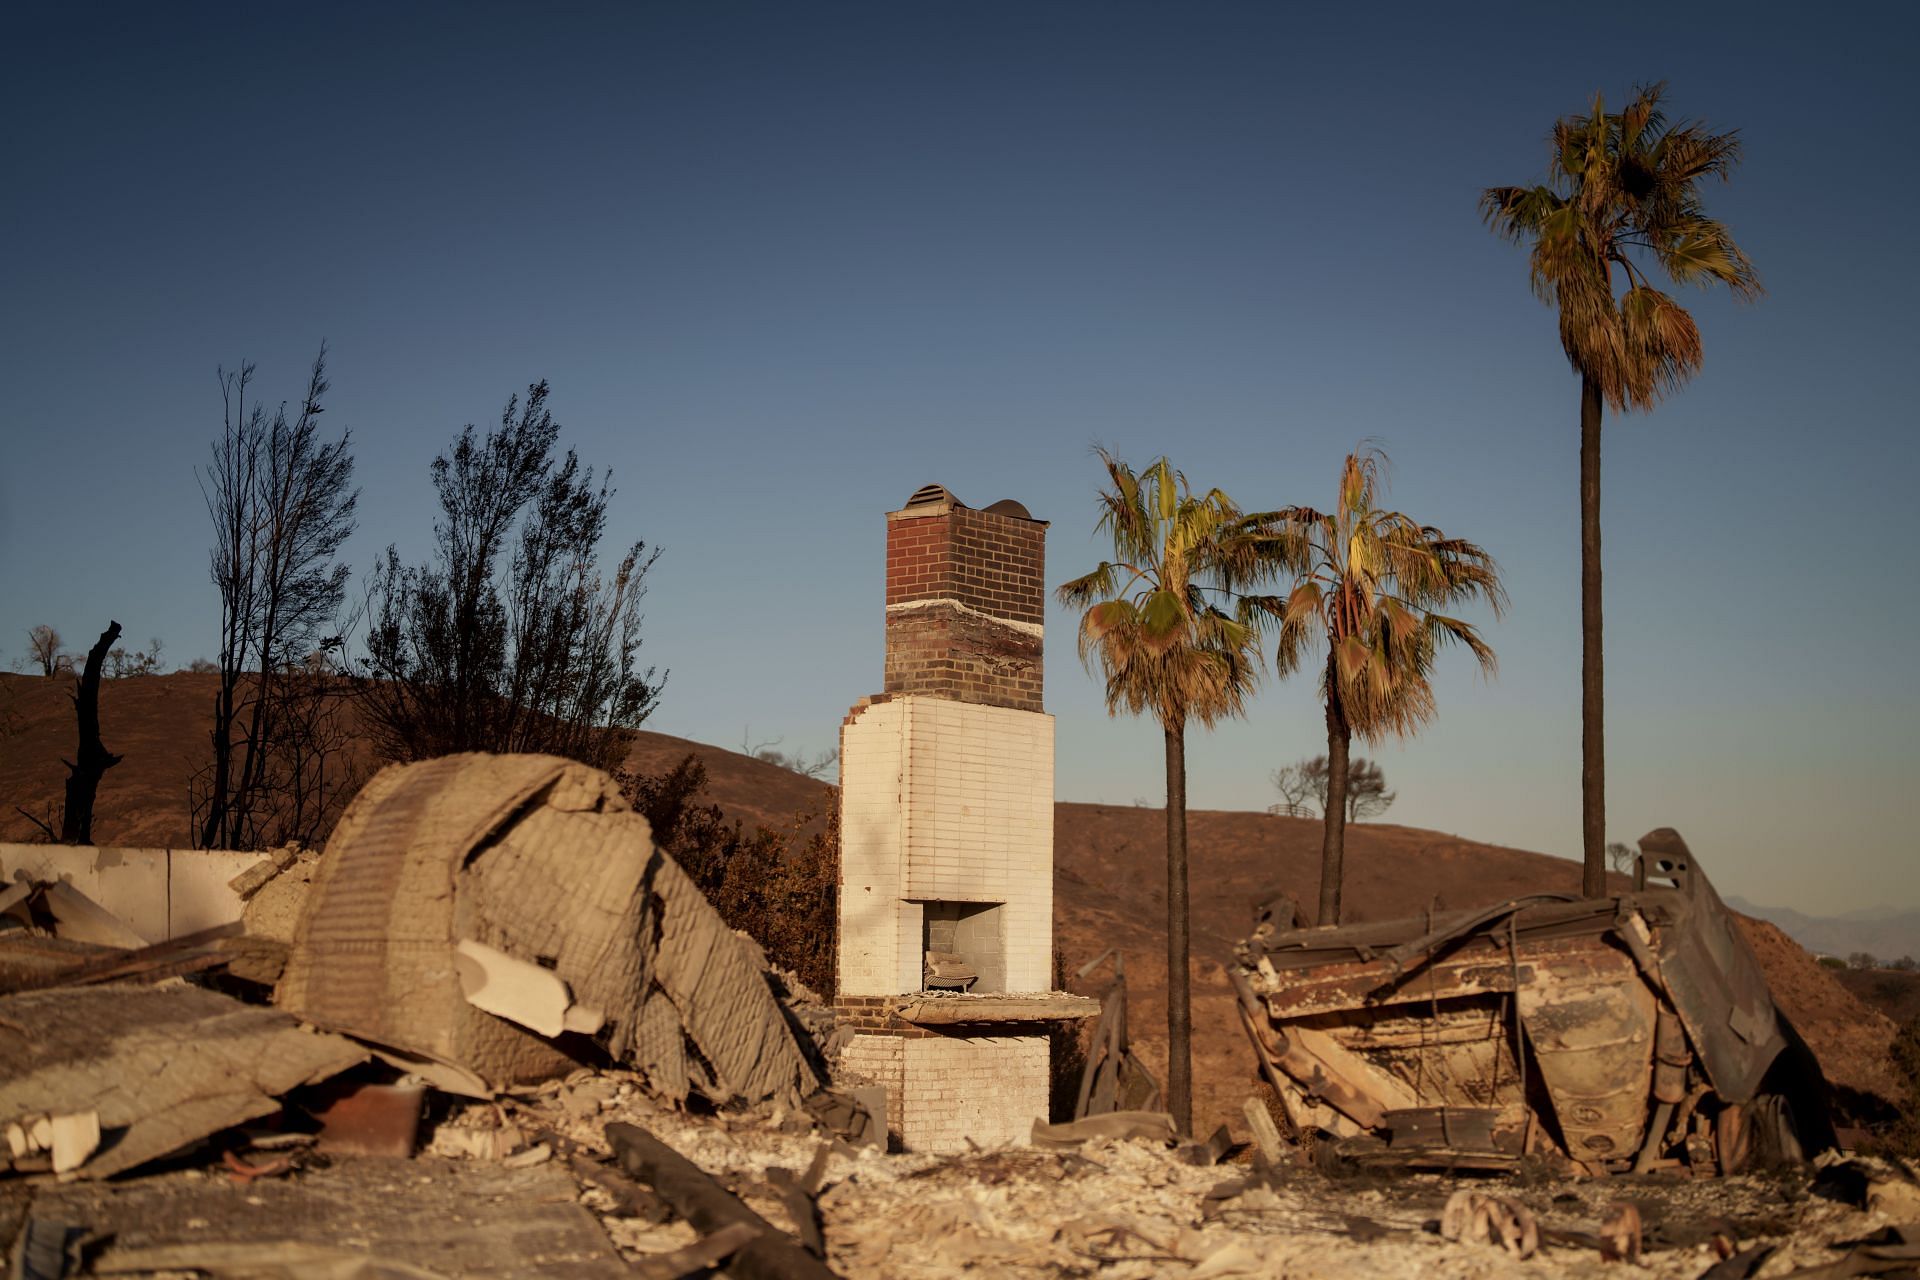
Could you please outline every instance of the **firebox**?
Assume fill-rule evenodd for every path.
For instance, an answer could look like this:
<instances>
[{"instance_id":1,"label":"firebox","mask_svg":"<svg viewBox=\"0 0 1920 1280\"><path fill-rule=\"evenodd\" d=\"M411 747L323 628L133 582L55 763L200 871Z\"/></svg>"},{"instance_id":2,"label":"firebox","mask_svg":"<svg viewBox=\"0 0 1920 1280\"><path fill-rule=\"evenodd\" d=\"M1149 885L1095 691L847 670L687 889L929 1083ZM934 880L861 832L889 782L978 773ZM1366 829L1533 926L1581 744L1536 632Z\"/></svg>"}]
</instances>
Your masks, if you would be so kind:
<instances>
[{"instance_id":1,"label":"firebox","mask_svg":"<svg viewBox=\"0 0 1920 1280\"><path fill-rule=\"evenodd\" d=\"M925 960L922 986L928 990L956 990L980 994L1006 992L1002 903L920 902Z\"/></svg>"}]
</instances>

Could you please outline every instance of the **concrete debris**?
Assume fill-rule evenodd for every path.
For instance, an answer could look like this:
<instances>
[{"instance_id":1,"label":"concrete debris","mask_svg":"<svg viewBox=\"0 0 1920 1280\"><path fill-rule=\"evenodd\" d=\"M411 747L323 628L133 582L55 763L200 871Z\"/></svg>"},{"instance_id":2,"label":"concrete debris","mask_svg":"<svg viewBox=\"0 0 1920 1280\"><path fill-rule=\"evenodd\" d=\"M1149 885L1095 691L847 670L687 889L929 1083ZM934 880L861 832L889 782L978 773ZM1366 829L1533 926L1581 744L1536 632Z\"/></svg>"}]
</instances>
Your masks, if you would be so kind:
<instances>
[{"instance_id":1,"label":"concrete debris","mask_svg":"<svg viewBox=\"0 0 1920 1280\"><path fill-rule=\"evenodd\" d=\"M1441 1235L1448 1240L1472 1244L1494 1244L1518 1259L1525 1260L1538 1251L1540 1244L1539 1226L1531 1210L1515 1199L1463 1189L1452 1193L1441 1218Z\"/></svg>"},{"instance_id":2,"label":"concrete debris","mask_svg":"<svg viewBox=\"0 0 1920 1280\"><path fill-rule=\"evenodd\" d=\"M36 1157L44 1157L55 1175L65 1174L79 1167L99 1146L101 1133L97 1112L89 1111L84 1113L60 1115L23 1116L5 1125L5 1135L10 1156L15 1168L30 1169L36 1162Z\"/></svg>"},{"instance_id":3,"label":"concrete debris","mask_svg":"<svg viewBox=\"0 0 1920 1280\"><path fill-rule=\"evenodd\" d=\"M1637 1208L1631 1203L1620 1203L1613 1208L1601 1225L1600 1236L1602 1257L1606 1262L1622 1261L1638 1266L1642 1250L1643 1228L1641 1216Z\"/></svg>"},{"instance_id":4,"label":"concrete debris","mask_svg":"<svg viewBox=\"0 0 1920 1280\"><path fill-rule=\"evenodd\" d=\"M116 985L26 992L0 998L0 1124L26 1126L40 1118L95 1115L100 1132L111 1137L69 1167L84 1178L106 1178L178 1151L212 1135L279 1110L279 1098L295 1088L332 1077L366 1059L366 1050L341 1037L309 1033L284 1014L195 988ZM70 1152L85 1145L82 1132L69 1130ZM50 1128L42 1149L55 1151Z\"/></svg>"},{"instance_id":5,"label":"concrete debris","mask_svg":"<svg viewBox=\"0 0 1920 1280\"><path fill-rule=\"evenodd\" d=\"M52 1172L62 1176L77 1169L100 1147L101 1133L98 1111L50 1117L51 1139L49 1146Z\"/></svg>"},{"instance_id":6,"label":"concrete debris","mask_svg":"<svg viewBox=\"0 0 1920 1280\"><path fill-rule=\"evenodd\" d=\"M47 933L66 940L122 949L138 949L149 945L146 939L70 884L58 881L34 884L28 894L19 896L10 910L14 914L45 915Z\"/></svg>"},{"instance_id":7,"label":"concrete debris","mask_svg":"<svg viewBox=\"0 0 1920 1280\"><path fill-rule=\"evenodd\" d=\"M181 1259L197 1247L216 1274L326 1274L271 1271L275 1256L302 1266L415 1267L436 1275L575 1274L565 1259L582 1258L581 1274L605 1275L616 1251L635 1275L664 1275L732 1242L665 1203L649 1175L610 1161L609 1125L634 1124L699 1169L695 1183L712 1182L805 1254L809 1201L830 1272L863 1280L943 1280L963 1268L969 1276L1094 1275L1130 1280L1152 1277L1278 1277L1574 1280L1595 1275L1599 1224L1617 1207L1614 1183L1520 1180L1499 1190L1534 1216L1540 1249L1524 1263L1504 1249L1494 1224L1483 1243L1447 1240L1439 1221L1458 1182L1433 1174L1328 1177L1292 1164L1265 1174L1190 1166L1163 1142L1090 1139L1074 1150L996 1149L960 1156L892 1155L822 1142L818 1131L786 1132L770 1108L696 1116L658 1100L637 1071L586 1071L490 1101L453 1101L426 1148L437 1152L449 1131L495 1135L494 1150L451 1162L427 1155L405 1163L340 1158L320 1169L294 1159L291 1173L232 1187L227 1171L170 1173L107 1185L41 1186L31 1216L84 1227L90 1239L113 1238L99 1269L108 1274ZM1769 1271L1830 1264L1881 1221L1778 1176L1695 1180L1639 1179L1632 1194L1648 1226L1640 1273L1661 1280L1692 1280L1717 1260L1718 1248L1697 1224L1725 1224L1746 1247L1762 1239L1783 1249ZM456 1237L464 1231L506 1254L488 1260ZM501 1159L544 1149L538 1165L515 1170ZM504 1234L507 1225L524 1220L532 1237ZM397 1215L414 1214L415 1243ZM551 1244L557 1261L533 1262Z\"/></svg>"},{"instance_id":8,"label":"concrete debris","mask_svg":"<svg viewBox=\"0 0 1920 1280\"><path fill-rule=\"evenodd\" d=\"M1806 1280L1840 1280L1844 1277L1885 1275L1893 1277L1910 1277L1920 1272L1920 1225L1886 1225L1863 1239L1846 1242L1847 1253L1839 1260L1823 1266L1794 1271L1791 1275Z\"/></svg>"},{"instance_id":9,"label":"concrete debris","mask_svg":"<svg viewBox=\"0 0 1920 1280\"><path fill-rule=\"evenodd\" d=\"M724 1227L683 1248L653 1257L635 1267L634 1275L644 1280L680 1280L684 1277L705 1273L725 1262L744 1246L759 1238L760 1232L747 1223L739 1222Z\"/></svg>"},{"instance_id":10,"label":"concrete debris","mask_svg":"<svg viewBox=\"0 0 1920 1280\"><path fill-rule=\"evenodd\" d=\"M1865 1198L1868 1210L1898 1221L1920 1223L1920 1170L1913 1162L1889 1156L1878 1162L1882 1171L1869 1180Z\"/></svg>"},{"instance_id":11,"label":"concrete debris","mask_svg":"<svg viewBox=\"0 0 1920 1280\"><path fill-rule=\"evenodd\" d=\"M399 1163L361 1160L308 1171L295 1180L258 1181L244 1189L178 1172L119 1185L82 1185L43 1192L34 1200L33 1217L85 1224L95 1244L89 1251L91 1273L105 1276L177 1271L220 1277L276 1277L282 1280L418 1280L445 1277L499 1278L550 1275L610 1280L629 1274L593 1214L580 1205L572 1178L555 1166L516 1170L424 1160Z\"/></svg>"},{"instance_id":12,"label":"concrete debris","mask_svg":"<svg viewBox=\"0 0 1920 1280\"><path fill-rule=\"evenodd\" d=\"M1117 1111L1056 1124L1035 1120L1030 1141L1034 1147L1054 1149L1077 1147L1091 1140L1139 1140L1165 1145L1177 1140L1177 1131L1171 1116L1165 1112Z\"/></svg>"},{"instance_id":13,"label":"concrete debris","mask_svg":"<svg viewBox=\"0 0 1920 1280\"><path fill-rule=\"evenodd\" d=\"M1265 909L1228 972L1240 1001L1243 1029L1295 1135L1316 1131L1340 1142L1341 1154L1373 1168L1511 1169L1527 1158L1556 1158L1591 1176L1682 1169L1697 1176L1798 1160L1832 1145L1827 1086L1812 1055L1774 1005L1757 961L1678 835L1665 829L1645 837L1638 890L1587 901L1555 893L1515 899L1479 911L1340 927L1295 928L1290 903ZM1647 887L1648 875L1665 878L1669 886Z\"/></svg>"},{"instance_id":14,"label":"concrete debris","mask_svg":"<svg viewBox=\"0 0 1920 1280\"><path fill-rule=\"evenodd\" d=\"M0 881L12 886L21 883L62 883L92 902L138 939L111 944L133 948L239 921L244 904L228 882L261 859L258 853L217 850L0 843Z\"/></svg>"},{"instance_id":15,"label":"concrete debris","mask_svg":"<svg viewBox=\"0 0 1920 1280\"><path fill-rule=\"evenodd\" d=\"M1775 1244L1760 1244L1730 1255L1700 1273L1698 1280L1747 1280L1755 1275L1778 1250L1779 1246Z\"/></svg>"},{"instance_id":16,"label":"concrete debris","mask_svg":"<svg viewBox=\"0 0 1920 1280\"><path fill-rule=\"evenodd\" d=\"M823 1090L805 1100L805 1109L820 1126L856 1147L868 1147L884 1151L887 1144L886 1118L887 1114L887 1094L884 1086L866 1085L834 1090Z\"/></svg>"},{"instance_id":17,"label":"concrete debris","mask_svg":"<svg viewBox=\"0 0 1920 1280\"><path fill-rule=\"evenodd\" d=\"M273 851L230 880L227 886L243 901L249 900L269 882L291 868L304 858L311 859L313 855L294 841Z\"/></svg>"},{"instance_id":18,"label":"concrete debris","mask_svg":"<svg viewBox=\"0 0 1920 1280\"><path fill-rule=\"evenodd\" d=\"M918 1280L1098 1274L1104 1280L1410 1276L1576 1280L1606 1258L1663 1280L1898 1274L1920 1262L1915 1237L1886 1223L1920 1217L1920 1177L1899 1161L1821 1156L1816 1169L1740 1175L1740 1152L1760 1162L1794 1150L1804 1130L1791 1029L1756 1013L1738 956L1727 959L1706 882L1658 839L1676 886L1594 903L1539 901L1397 925L1256 932L1237 971L1244 1027L1276 1092L1242 1109L1251 1150L1226 1129L1182 1145L1127 1041L1124 980L1117 962L1073 1121L1032 1124L1031 1145L889 1156L883 1087L825 1088L813 1063L834 1037L831 1010L724 924L599 772L547 757L465 756L383 772L353 805L325 856L288 848L222 872L221 892L245 898L246 939L192 933L146 946L75 886L23 881L1 891L0 996L0 1172L0 1228L13 1276L190 1274L294 1280L436 1280L458 1276L757 1276ZM907 995L919 1023L954 1022L998 999L1066 1018L1056 996ZM179 974L241 992L284 959L276 1010L183 984ZM103 1182L218 1137L216 1151L167 1172ZM1424 1168L1519 1171L1498 1191ZM1586 1171L1633 1176L1631 1202L1611 1183L1569 1177L1568 1142ZM1732 1031L1695 1025L1718 980Z\"/></svg>"},{"instance_id":19,"label":"concrete debris","mask_svg":"<svg viewBox=\"0 0 1920 1280\"><path fill-rule=\"evenodd\" d=\"M731 930L672 860L654 847L644 818L632 812L607 774L556 757L460 755L386 769L369 782L344 815L317 867L275 998L278 1005L315 1024L463 1071L494 1090L563 1075L596 1049L640 1067L663 1095L680 1101L695 1092L717 1103L798 1102L821 1082L777 1001L760 948ZM591 1033L594 1046L569 1042Z\"/></svg>"},{"instance_id":20,"label":"concrete debris","mask_svg":"<svg viewBox=\"0 0 1920 1280\"><path fill-rule=\"evenodd\" d=\"M270 940L290 946L319 865L320 854L303 848L290 862L285 862L277 855L264 860L242 877L270 868L272 872L246 894L242 917L246 934L250 937Z\"/></svg>"},{"instance_id":21,"label":"concrete debris","mask_svg":"<svg viewBox=\"0 0 1920 1280\"><path fill-rule=\"evenodd\" d=\"M1243 1104L1243 1113L1256 1150L1263 1161L1270 1167L1278 1167L1284 1159L1284 1150L1278 1129L1265 1103L1257 1097L1249 1096Z\"/></svg>"},{"instance_id":22,"label":"concrete debris","mask_svg":"<svg viewBox=\"0 0 1920 1280\"><path fill-rule=\"evenodd\" d=\"M834 1274L820 1259L748 1207L687 1158L643 1128L622 1122L607 1126L605 1137L626 1173L647 1184L701 1232L714 1233L741 1225L755 1234L737 1249L728 1263L728 1273L743 1280L825 1280ZM810 1192L803 1196L810 1210L812 1201Z\"/></svg>"}]
</instances>

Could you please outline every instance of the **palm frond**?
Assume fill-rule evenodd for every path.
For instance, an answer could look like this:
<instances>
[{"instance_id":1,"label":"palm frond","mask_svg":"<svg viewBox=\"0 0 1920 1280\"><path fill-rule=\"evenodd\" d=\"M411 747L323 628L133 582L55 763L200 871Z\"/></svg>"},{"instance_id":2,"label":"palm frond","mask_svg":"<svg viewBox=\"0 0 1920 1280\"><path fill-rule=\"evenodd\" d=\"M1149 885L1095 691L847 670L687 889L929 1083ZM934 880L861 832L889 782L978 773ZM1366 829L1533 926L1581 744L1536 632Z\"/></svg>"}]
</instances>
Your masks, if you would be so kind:
<instances>
[{"instance_id":1,"label":"palm frond","mask_svg":"<svg viewBox=\"0 0 1920 1280\"><path fill-rule=\"evenodd\" d=\"M1557 309L1563 351L1576 371L1597 385L1613 409L1647 409L1688 379L1699 367L1697 329L1669 298L1658 309L1631 295L1650 286L1636 255L1646 258L1676 284L1725 285L1739 300L1753 299L1762 292L1757 272L1723 225L1705 215L1700 186L1711 178L1727 179L1741 154L1737 131L1715 132L1698 123L1670 124L1662 105L1667 86L1659 83L1638 87L1622 112L1610 115L1597 93L1587 114L1564 117L1552 129L1548 182L1532 187L1492 187L1481 192L1481 216L1497 235L1529 246L1529 283L1536 296Z\"/></svg>"},{"instance_id":2,"label":"palm frond","mask_svg":"<svg viewBox=\"0 0 1920 1280\"><path fill-rule=\"evenodd\" d=\"M1167 727L1193 720L1209 725L1222 716L1239 714L1258 677L1260 617L1279 606L1243 599L1231 614L1208 602L1207 593L1258 579L1269 563L1295 553L1283 538L1270 546L1222 490L1210 489L1196 496L1184 475L1163 455L1138 473L1109 450L1096 449L1109 481L1097 495L1098 529L1112 541L1116 558L1055 590L1062 602L1084 609L1078 633L1081 661L1102 673L1109 712L1152 713Z\"/></svg>"}]
</instances>

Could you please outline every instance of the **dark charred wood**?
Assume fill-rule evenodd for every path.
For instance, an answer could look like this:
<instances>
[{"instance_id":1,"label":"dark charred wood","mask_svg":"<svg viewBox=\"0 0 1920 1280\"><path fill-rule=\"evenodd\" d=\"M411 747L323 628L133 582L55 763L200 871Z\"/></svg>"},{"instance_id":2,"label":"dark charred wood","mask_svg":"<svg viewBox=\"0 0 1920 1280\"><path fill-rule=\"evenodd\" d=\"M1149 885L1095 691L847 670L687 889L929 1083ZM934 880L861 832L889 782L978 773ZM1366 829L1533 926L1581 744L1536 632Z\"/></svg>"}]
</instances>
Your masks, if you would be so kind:
<instances>
[{"instance_id":1,"label":"dark charred wood","mask_svg":"<svg viewBox=\"0 0 1920 1280\"><path fill-rule=\"evenodd\" d=\"M98 785L106 770L121 762L121 757L107 751L101 741L98 708L98 695L104 660L123 631L118 621L111 621L89 652L78 691L74 696L78 723L78 748L76 761L66 762L70 772L66 784L66 798L61 837L62 843L88 845L92 843L91 826Z\"/></svg>"},{"instance_id":2,"label":"dark charred wood","mask_svg":"<svg viewBox=\"0 0 1920 1280\"><path fill-rule=\"evenodd\" d=\"M835 1274L795 1238L777 1229L721 1186L713 1177L639 1126L616 1122L606 1126L606 1138L623 1170L648 1185L698 1230L708 1235L738 1224L760 1231L759 1237L738 1250L727 1263L727 1273L742 1280L827 1280Z\"/></svg>"}]
</instances>

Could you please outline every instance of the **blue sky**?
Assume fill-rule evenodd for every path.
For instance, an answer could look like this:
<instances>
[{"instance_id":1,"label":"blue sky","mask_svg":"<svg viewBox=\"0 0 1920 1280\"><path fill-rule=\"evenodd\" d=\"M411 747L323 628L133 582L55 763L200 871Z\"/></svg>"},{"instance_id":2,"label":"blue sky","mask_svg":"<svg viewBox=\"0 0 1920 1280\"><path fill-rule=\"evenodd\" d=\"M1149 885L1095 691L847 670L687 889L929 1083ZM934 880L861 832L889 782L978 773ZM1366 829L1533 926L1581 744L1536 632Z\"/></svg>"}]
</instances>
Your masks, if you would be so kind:
<instances>
[{"instance_id":1,"label":"blue sky","mask_svg":"<svg viewBox=\"0 0 1920 1280\"><path fill-rule=\"evenodd\" d=\"M1454 660L1440 678L1440 718L1417 739L1378 751L1400 796L1393 820L1566 855L1578 853L1577 389L1518 251L1479 225L1479 188L1540 177L1554 118L1665 78L1676 114L1742 130L1745 164L1709 201L1757 263L1769 295L1755 306L1691 295L1708 354L1701 377L1653 414L1608 420L1605 481L1611 835L1678 826L1724 890L1817 913L1920 901L1914 854L1920 687L1907 654L1920 621L1905 541L1915 474L1915 171L1898 147L1917 23L1905 7L1575 7L721 3L611 6L58 6L5 17L0 213L0 653L16 658L41 620L81 645L112 616L180 661L213 652L217 617L195 470L220 419L216 366L254 360L267 395L293 397L321 339L333 350L328 426L354 431L364 518L348 558L361 569L389 542L423 557L432 514L427 465L464 423L494 421L508 393L546 377L565 440L618 484L613 535L664 546L648 595L645 656L672 672L652 728L727 745L776 737L803 751L830 746L846 706L880 682L882 513L931 480L976 506L1012 496L1049 521L1053 581L1092 566L1096 441L1141 464L1158 453L1249 506L1329 501L1341 455L1365 438L1389 450L1396 507L1488 547L1505 568L1514 610L1488 632L1503 665L1491 684ZM1159 802L1162 749L1151 724L1108 721L1056 608L1047 669L1061 799ZM1192 740L1190 798L1200 807L1264 807L1273 768L1325 748L1310 680L1267 686L1248 720Z\"/></svg>"}]
</instances>

